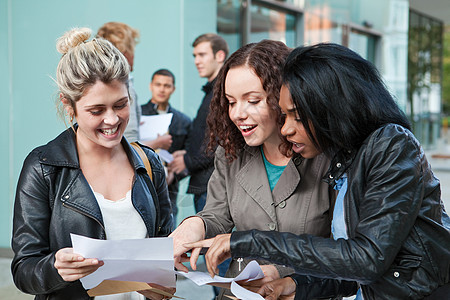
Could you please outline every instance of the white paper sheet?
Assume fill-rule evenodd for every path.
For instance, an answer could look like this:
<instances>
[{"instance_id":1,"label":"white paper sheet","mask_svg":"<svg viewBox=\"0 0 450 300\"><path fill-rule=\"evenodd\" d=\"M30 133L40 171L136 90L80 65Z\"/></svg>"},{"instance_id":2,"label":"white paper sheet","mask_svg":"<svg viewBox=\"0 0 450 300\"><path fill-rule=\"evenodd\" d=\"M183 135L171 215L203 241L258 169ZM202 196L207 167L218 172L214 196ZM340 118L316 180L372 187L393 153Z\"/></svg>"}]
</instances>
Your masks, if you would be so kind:
<instances>
[{"instance_id":1,"label":"white paper sheet","mask_svg":"<svg viewBox=\"0 0 450 300\"><path fill-rule=\"evenodd\" d=\"M163 286L172 287L176 287L174 271L173 248L173 238L154 238L140 239L118 240L103 240L93 239L78 235L71 234L72 243L74 252L81 255L86 258L96 258L103 261L105 264L93 273L81 279L84 288L89 289L96 286L106 279L128 281L134 281L150 283L155 283Z\"/></svg>"},{"instance_id":2,"label":"white paper sheet","mask_svg":"<svg viewBox=\"0 0 450 300\"><path fill-rule=\"evenodd\" d=\"M230 283L236 281L246 280L250 281L260 279L264 277L264 274L258 263L255 261L251 261L244 269L239 275L234 278L227 278L215 275L212 279L209 273L192 271L188 273L181 272L177 272L177 274L181 275L191 280L199 286L204 285L210 283Z\"/></svg>"},{"instance_id":3,"label":"white paper sheet","mask_svg":"<svg viewBox=\"0 0 450 300\"><path fill-rule=\"evenodd\" d=\"M249 263L239 275L234 278L227 278L215 275L212 279L209 273L192 271L188 273L180 272L176 273L189 279L195 283L200 286L211 283L231 283L231 291L236 297L240 299L253 300L264 300L264 298L258 294L242 287L235 282L244 280L251 281L263 278L264 274L262 270L257 262L253 260Z\"/></svg>"},{"instance_id":4,"label":"white paper sheet","mask_svg":"<svg viewBox=\"0 0 450 300\"><path fill-rule=\"evenodd\" d=\"M163 161L170 164L173 160L173 155L166 150L162 149L159 149L158 154Z\"/></svg>"},{"instance_id":5,"label":"white paper sheet","mask_svg":"<svg viewBox=\"0 0 450 300\"><path fill-rule=\"evenodd\" d=\"M233 282L235 281L231 282L231 287L230 289L233 295L240 299L251 300L264 300L264 298L260 295L259 294L246 289L235 282Z\"/></svg>"},{"instance_id":6,"label":"white paper sheet","mask_svg":"<svg viewBox=\"0 0 450 300\"><path fill-rule=\"evenodd\" d=\"M158 135L162 135L167 134L169 126L170 126L173 114L171 112L166 114L156 115L147 116L149 115L141 115L140 133L140 139L143 141L156 139Z\"/></svg>"}]
</instances>

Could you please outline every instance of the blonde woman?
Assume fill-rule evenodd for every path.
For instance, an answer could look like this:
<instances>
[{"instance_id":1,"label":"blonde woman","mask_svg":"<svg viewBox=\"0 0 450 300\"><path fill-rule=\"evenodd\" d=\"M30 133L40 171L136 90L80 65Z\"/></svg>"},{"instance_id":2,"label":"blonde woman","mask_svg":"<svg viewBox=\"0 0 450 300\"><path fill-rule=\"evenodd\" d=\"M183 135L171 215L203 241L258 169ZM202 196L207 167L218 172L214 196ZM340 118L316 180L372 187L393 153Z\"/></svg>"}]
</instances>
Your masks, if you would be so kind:
<instances>
[{"instance_id":1,"label":"blonde woman","mask_svg":"<svg viewBox=\"0 0 450 300\"><path fill-rule=\"evenodd\" d=\"M36 299L90 299L79 279L97 270L103 263L95 258L85 258L72 252L70 233L101 239L126 239L166 236L172 227L172 216L163 167L154 152L147 148L143 147L152 166L153 180L150 179L140 157L123 136L129 117L130 103L128 87L129 64L123 55L109 42L103 39L88 40L91 34L90 29L82 28L66 32L57 42L57 49L62 55L57 68L56 80L60 93L60 109L70 121L70 127L49 143L33 150L24 161L17 188L14 211L12 247L15 254L12 264L12 273L16 286L23 292L36 295ZM108 296L104 299L144 299L143 295L135 293ZM161 295L146 293L151 299L161 299Z\"/></svg>"}]
</instances>

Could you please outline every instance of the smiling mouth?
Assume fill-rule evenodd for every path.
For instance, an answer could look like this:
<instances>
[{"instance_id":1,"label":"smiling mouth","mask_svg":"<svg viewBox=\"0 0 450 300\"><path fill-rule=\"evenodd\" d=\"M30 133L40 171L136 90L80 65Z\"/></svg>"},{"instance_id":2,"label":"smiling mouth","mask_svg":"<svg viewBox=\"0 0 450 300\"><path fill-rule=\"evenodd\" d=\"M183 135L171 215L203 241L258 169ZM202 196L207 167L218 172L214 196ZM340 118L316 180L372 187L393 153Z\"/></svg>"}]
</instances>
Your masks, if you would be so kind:
<instances>
[{"instance_id":1,"label":"smiling mouth","mask_svg":"<svg viewBox=\"0 0 450 300\"><path fill-rule=\"evenodd\" d=\"M99 129L99 131L105 135L114 135L117 131L119 126L117 126L117 127L109 129Z\"/></svg>"},{"instance_id":2,"label":"smiling mouth","mask_svg":"<svg viewBox=\"0 0 450 300\"><path fill-rule=\"evenodd\" d=\"M242 130L240 131L247 132L248 132L257 127L257 125L253 125L251 126L240 126L238 127Z\"/></svg>"}]
</instances>

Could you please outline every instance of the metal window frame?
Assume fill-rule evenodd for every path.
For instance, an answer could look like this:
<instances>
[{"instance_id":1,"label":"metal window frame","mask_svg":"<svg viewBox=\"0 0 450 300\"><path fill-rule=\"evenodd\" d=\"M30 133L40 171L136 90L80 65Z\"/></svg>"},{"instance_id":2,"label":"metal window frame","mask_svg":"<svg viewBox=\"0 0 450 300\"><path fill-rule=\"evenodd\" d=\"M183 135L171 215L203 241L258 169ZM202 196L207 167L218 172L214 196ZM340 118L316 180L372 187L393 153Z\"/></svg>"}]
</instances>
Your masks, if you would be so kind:
<instances>
[{"instance_id":1,"label":"metal window frame","mask_svg":"<svg viewBox=\"0 0 450 300\"><path fill-rule=\"evenodd\" d=\"M354 23L348 23L346 24L342 24L342 37L341 44L346 47L349 47L349 37L351 32L355 32L360 34L369 36L374 38L375 41L374 54L375 52L373 64L378 65L380 58L381 47L380 42L382 37L382 33L378 31L371 28L367 27Z\"/></svg>"},{"instance_id":2,"label":"metal window frame","mask_svg":"<svg viewBox=\"0 0 450 300\"><path fill-rule=\"evenodd\" d=\"M299 8L294 5L290 3L283 2L271 0L241 0L241 14L240 18L241 26L241 46L245 45L250 42L251 30L251 12L250 7L254 4L259 5L266 8L275 10L293 15L295 19L295 43L297 46L303 43L304 37L304 21L303 23L304 10Z\"/></svg>"}]
</instances>

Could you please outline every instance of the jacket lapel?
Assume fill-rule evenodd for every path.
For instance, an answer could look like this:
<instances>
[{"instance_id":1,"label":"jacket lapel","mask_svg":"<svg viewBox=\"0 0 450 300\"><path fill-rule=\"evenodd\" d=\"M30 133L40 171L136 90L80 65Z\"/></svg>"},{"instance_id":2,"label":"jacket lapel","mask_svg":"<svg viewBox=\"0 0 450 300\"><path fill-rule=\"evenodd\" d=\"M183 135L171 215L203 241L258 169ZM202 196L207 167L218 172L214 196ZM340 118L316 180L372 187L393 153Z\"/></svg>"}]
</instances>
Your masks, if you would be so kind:
<instances>
[{"instance_id":1,"label":"jacket lapel","mask_svg":"<svg viewBox=\"0 0 450 300\"><path fill-rule=\"evenodd\" d=\"M273 191L273 201L276 207L277 206L291 196L295 191L301 179L299 171L296 164L300 164L302 161L295 158L289 161L278 182Z\"/></svg>"},{"instance_id":2,"label":"jacket lapel","mask_svg":"<svg viewBox=\"0 0 450 300\"><path fill-rule=\"evenodd\" d=\"M104 227L101 211L99 206L95 198L95 196L80 169L73 171L74 176L62 194L60 199L64 205L70 206L71 208L76 210L83 214L90 216L95 219Z\"/></svg>"},{"instance_id":3,"label":"jacket lapel","mask_svg":"<svg viewBox=\"0 0 450 300\"><path fill-rule=\"evenodd\" d=\"M248 161L240 170L236 175L236 180L250 197L261 207L274 222L277 222L273 200L269 185L268 180L261 153L258 147L245 147L245 151L249 152L250 159Z\"/></svg>"}]
</instances>

